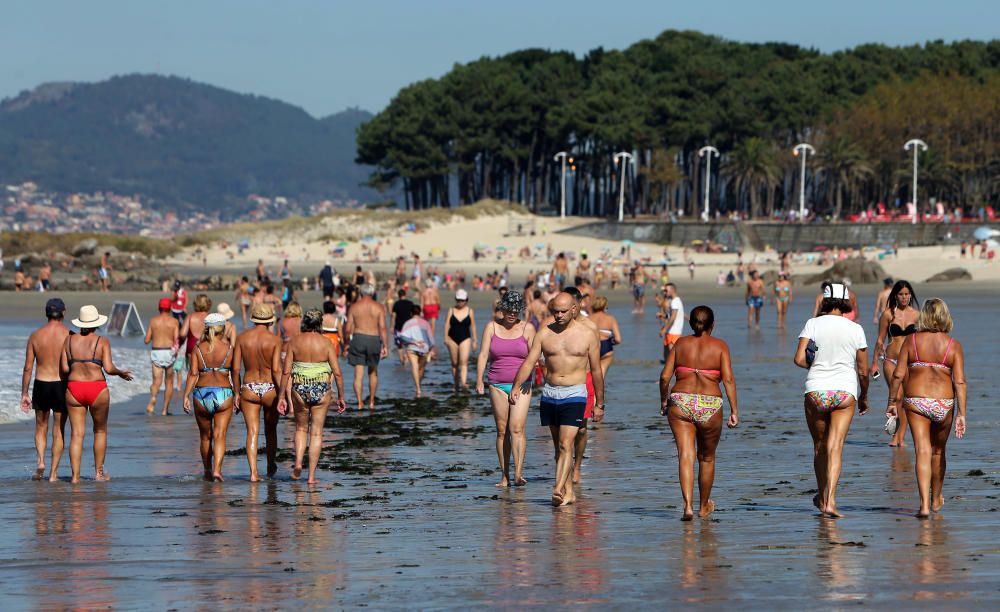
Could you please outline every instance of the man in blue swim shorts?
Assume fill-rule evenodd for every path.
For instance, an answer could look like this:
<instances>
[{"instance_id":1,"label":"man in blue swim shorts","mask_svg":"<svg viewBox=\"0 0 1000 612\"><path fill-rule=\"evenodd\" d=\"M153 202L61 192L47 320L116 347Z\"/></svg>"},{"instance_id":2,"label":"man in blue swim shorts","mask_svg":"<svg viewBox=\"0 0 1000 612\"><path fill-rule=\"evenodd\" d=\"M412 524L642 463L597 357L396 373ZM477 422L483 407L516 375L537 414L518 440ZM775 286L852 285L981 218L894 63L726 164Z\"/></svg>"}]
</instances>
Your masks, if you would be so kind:
<instances>
[{"instance_id":1,"label":"man in blue swim shorts","mask_svg":"<svg viewBox=\"0 0 1000 612\"><path fill-rule=\"evenodd\" d=\"M598 334L576 320L575 300L568 294L562 291L550 301L548 307L555 321L541 328L533 340L532 345L514 380L509 401L513 403L519 398L522 385L529 379L540 356L545 356L545 384L542 390L541 411L541 425L550 427L556 452L556 472L551 501L554 506L566 506L576 501L571 478L574 466L573 452L578 431L586 425L587 389L586 384L588 363L592 374L595 392L594 421L601 422L604 412L604 382L600 363Z\"/></svg>"},{"instance_id":2,"label":"man in blue swim shorts","mask_svg":"<svg viewBox=\"0 0 1000 612\"><path fill-rule=\"evenodd\" d=\"M749 329L754 323L758 331L760 328L760 321L761 311L764 304L764 298L765 286L763 281L756 270L752 270L746 286L746 291L745 296L748 309L747 326Z\"/></svg>"}]
</instances>

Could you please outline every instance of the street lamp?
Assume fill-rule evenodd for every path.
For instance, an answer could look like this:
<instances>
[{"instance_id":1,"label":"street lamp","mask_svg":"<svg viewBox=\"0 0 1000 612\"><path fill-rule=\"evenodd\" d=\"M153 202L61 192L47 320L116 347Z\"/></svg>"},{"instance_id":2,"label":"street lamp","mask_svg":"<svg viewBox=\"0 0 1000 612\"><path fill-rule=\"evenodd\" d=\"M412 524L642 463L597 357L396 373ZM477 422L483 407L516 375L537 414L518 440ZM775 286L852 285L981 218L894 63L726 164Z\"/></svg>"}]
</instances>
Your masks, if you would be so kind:
<instances>
[{"instance_id":1,"label":"street lamp","mask_svg":"<svg viewBox=\"0 0 1000 612\"><path fill-rule=\"evenodd\" d=\"M794 147L793 152L795 156L801 155L800 195L799 220L803 221L805 217L805 182L806 160L809 153L815 154L815 148L807 143L800 143Z\"/></svg>"},{"instance_id":2,"label":"street lamp","mask_svg":"<svg viewBox=\"0 0 1000 612\"><path fill-rule=\"evenodd\" d=\"M710 184L711 160L713 156L717 158L721 155L716 148L710 145L706 145L698 151L698 157L705 157L708 153L706 161L707 163L705 174L704 203L704 209L702 215L703 221L709 222L709 194Z\"/></svg>"},{"instance_id":3,"label":"street lamp","mask_svg":"<svg viewBox=\"0 0 1000 612\"><path fill-rule=\"evenodd\" d=\"M625 151L614 154L614 161L616 165L621 161L622 162L621 175L619 198L618 221L622 223L624 216L624 199L625 175L628 163L631 162L633 157L631 153L625 152Z\"/></svg>"},{"instance_id":4,"label":"street lamp","mask_svg":"<svg viewBox=\"0 0 1000 612\"><path fill-rule=\"evenodd\" d=\"M568 153L564 151L561 151L554 156L554 161L561 161L561 197L560 218L565 220L566 206L566 171L567 157L570 164L573 164L573 159L568 157Z\"/></svg>"},{"instance_id":5,"label":"street lamp","mask_svg":"<svg viewBox=\"0 0 1000 612\"><path fill-rule=\"evenodd\" d=\"M921 150L925 151L929 148L926 143L919 139L910 139L904 146L904 150L908 150L913 149L913 182L912 186L913 212L912 224L916 224L919 212L917 193L918 179L918 155Z\"/></svg>"}]
</instances>

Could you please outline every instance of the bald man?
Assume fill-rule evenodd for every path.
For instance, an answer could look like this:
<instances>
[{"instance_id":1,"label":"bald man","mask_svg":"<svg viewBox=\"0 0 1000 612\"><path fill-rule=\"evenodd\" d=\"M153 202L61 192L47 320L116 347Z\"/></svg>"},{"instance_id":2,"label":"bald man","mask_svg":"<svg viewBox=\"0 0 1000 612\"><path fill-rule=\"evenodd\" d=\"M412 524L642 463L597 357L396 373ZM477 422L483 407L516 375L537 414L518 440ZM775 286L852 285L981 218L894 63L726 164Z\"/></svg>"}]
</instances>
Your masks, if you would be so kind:
<instances>
[{"instance_id":1,"label":"bald man","mask_svg":"<svg viewBox=\"0 0 1000 612\"><path fill-rule=\"evenodd\" d=\"M604 383L600 364L598 337L591 329L576 321L575 299L567 293L559 293L548 303L553 322L539 330L532 343L529 353L519 369L512 386L509 401L515 403L520 395L520 388L531 376L534 365L540 356L545 356L545 382L541 395L541 425L550 427L557 457L555 481L550 501L555 506L565 506L575 502L575 495L571 481L575 440L586 421L587 393L586 383L588 366L592 370L595 390L594 421L601 422L604 411Z\"/></svg>"}]
</instances>

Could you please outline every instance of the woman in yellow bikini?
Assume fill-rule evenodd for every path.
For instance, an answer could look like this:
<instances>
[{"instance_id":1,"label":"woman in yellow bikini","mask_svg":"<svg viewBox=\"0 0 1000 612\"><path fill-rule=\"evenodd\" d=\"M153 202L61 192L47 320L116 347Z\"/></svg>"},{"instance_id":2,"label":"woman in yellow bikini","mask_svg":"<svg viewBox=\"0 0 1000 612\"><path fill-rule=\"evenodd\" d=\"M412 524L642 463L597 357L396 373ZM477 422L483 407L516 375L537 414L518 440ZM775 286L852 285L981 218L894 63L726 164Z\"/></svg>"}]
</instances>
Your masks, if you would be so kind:
<instances>
[{"instance_id":1,"label":"woman in yellow bikini","mask_svg":"<svg viewBox=\"0 0 1000 612\"><path fill-rule=\"evenodd\" d=\"M699 463L699 489L700 499L699 516L704 519L715 509L715 503L710 498L715 468L715 453L721 434L723 420L720 384L724 386L730 406L730 415L727 422L728 427L733 428L739 424L736 388L728 344L711 336L714 325L714 313L708 306L699 306L691 311L689 322L694 333L679 339L669 353L660 380L661 415L667 416L678 450L679 476L684 504L682 520L691 521L694 514L692 505L695 457ZM676 376L676 383L670 389L670 380Z\"/></svg>"}]
</instances>

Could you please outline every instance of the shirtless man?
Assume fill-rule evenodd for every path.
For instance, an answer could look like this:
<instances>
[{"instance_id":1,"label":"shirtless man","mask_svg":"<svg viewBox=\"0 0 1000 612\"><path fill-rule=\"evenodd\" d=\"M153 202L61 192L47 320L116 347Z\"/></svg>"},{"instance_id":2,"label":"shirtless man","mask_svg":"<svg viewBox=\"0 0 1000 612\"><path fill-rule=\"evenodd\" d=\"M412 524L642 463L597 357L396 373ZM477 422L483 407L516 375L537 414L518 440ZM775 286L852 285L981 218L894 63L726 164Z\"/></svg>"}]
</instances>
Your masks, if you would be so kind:
<instances>
[{"instance_id":1,"label":"shirtless man","mask_svg":"<svg viewBox=\"0 0 1000 612\"><path fill-rule=\"evenodd\" d=\"M49 482L58 481L57 472L64 447L64 431L68 416L65 400L66 384L60 374L60 361L64 343L70 332L63 322L65 306L61 298L48 299L45 309L47 323L32 333L27 342L22 380L21 408L24 413L35 410L35 445L37 453L37 466L32 480L41 480L44 476L46 440L50 410L54 416L52 435L51 466ZM27 395L33 368L35 372L35 380L31 396Z\"/></svg>"},{"instance_id":2,"label":"shirtless man","mask_svg":"<svg viewBox=\"0 0 1000 612\"><path fill-rule=\"evenodd\" d=\"M374 300L375 288L372 284L364 284L360 290L360 298L349 308L343 337L348 338L348 342L344 343L349 365L354 366L354 389L357 399L359 410L363 409L363 385L364 369L368 369L369 389L369 409L373 411L375 406L378 377L377 371L379 360L387 356L388 350L385 309L381 304Z\"/></svg>"},{"instance_id":3,"label":"shirtless man","mask_svg":"<svg viewBox=\"0 0 1000 612\"><path fill-rule=\"evenodd\" d=\"M748 328L755 323L756 330L760 330L760 321L761 311L764 304L764 300L765 286L763 281L759 276L757 270L754 269L749 271L749 278L746 285L745 298L746 304L748 308L747 323Z\"/></svg>"},{"instance_id":4,"label":"shirtless man","mask_svg":"<svg viewBox=\"0 0 1000 612\"><path fill-rule=\"evenodd\" d=\"M580 299L578 303L580 312L584 317L590 313L590 304L595 295L594 288L590 283L588 278L586 276L578 277L575 289L580 293Z\"/></svg>"},{"instance_id":5,"label":"shirtless man","mask_svg":"<svg viewBox=\"0 0 1000 612\"><path fill-rule=\"evenodd\" d=\"M877 296L875 306L873 322L877 325L879 322L882 315L888 304L888 297L894 284L894 281L892 277L888 277L883 280L883 288Z\"/></svg>"},{"instance_id":6,"label":"shirtless man","mask_svg":"<svg viewBox=\"0 0 1000 612\"><path fill-rule=\"evenodd\" d=\"M577 323L586 327L593 332L599 343L601 339L597 325L590 320L583 310L586 297L575 287L568 287L565 292L574 299L574 319ZM585 420L584 427L580 428L577 434L574 447L574 466L572 480L573 484L579 483L581 479L581 470L588 440L588 431ZM596 399L596 393L591 372L588 364L586 377L587 401L585 419L591 419Z\"/></svg>"},{"instance_id":7,"label":"shirtless man","mask_svg":"<svg viewBox=\"0 0 1000 612\"><path fill-rule=\"evenodd\" d=\"M591 262L589 261L587 253L583 252L581 255L581 258L577 265L576 276L585 278L589 278L591 266Z\"/></svg>"},{"instance_id":8,"label":"shirtless man","mask_svg":"<svg viewBox=\"0 0 1000 612\"><path fill-rule=\"evenodd\" d=\"M629 273L632 286L632 292L634 300L634 306L633 313L642 313L644 309L646 276L643 266L636 262Z\"/></svg>"},{"instance_id":9,"label":"shirtless man","mask_svg":"<svg viewBox=\"0 0 1000 612\"><path fill-rule=\"evenodd\" d=\"M432 278L428 278L425 283L425 288L421 291L420 298L420 302L423 318L429 322L432 332L432 339L436 334L436 325L440 312L440 293ZM433 360L433 352L428 358Z\"/></svg>"},{"instance_id":10,"label":"shirtless man","mask_svg":"<svg viewBox=\"0 0 1000 612\"><path fill-rule=\"evenodd\" d=\"M568 262L564 253L560 252L556 257L551 272L551 277L555 282L557 290L561 290L566 285L568 274Z\"/></svg>"},{"instance_id":11,"label":"shirtless man","mask_svg":"<svg viewBox=\"0 0 1000 612\"><path fill-rule=\"evenodd\" d=\"M39 272L39 281L41 285L41 290L44 292L50 290L51 284L50 285L52 269L50 264L47 261L41 268Z\"/></svg>"},{"instance_id":12,"label":"shirtless man","mask_svg":"<svg viewBox=\"0 0 1000 612\"><path fill-rule=\"evenodd\" d=\"M550 427L556 449L557 463L551 502L554 506L565 506L575 502L575 494L572 487L573 453L576 437L580 428L585 426L585 416L587 398L586 373L588 364L593 373L596 396L593 419L600 423L604 414L604 385L599 356L599 345L596 333L575 320L574 300L569 294L559 293L548 305L555 322L540 330L533 340L532 345L513 382L509 400L513 404L520 398L520 387L531 377L536 362L541 355L545 357L545 384L542 390L541 409L541 425Z\"/></svg>"},{"instance_id":13,"label":"shirtless man","mask_svg":"<svg viewBox=\"0 0 1000 612\"><path fill-rule=\"evenodd\" d=\"M535 289L532 294L533 298L526 308L527 314L527 320L535 327L536 331L542 326L542 321L546 319L549 315L547 304L543 298L541 290Z\"/></svg>"},{"instance_id":14,"label":"shirtless man","mask_svg":"<svg viewBox=\"0 0 1000 612\"><path fill-rule=\"evenodd\" d=\"M170 298L161 298L158 304L159 314L150 320L144 343L152 345L150 354L152 373L152 381L150 389L150 398L147 408L147 414L152 414L155 410L157 396L161 383L165 384L162 416L167 416L172 398L174 373L173 366L178 351L180 334L180 326L177 320L170 312L172 302Z\"/></svg>"}]
</instances>

